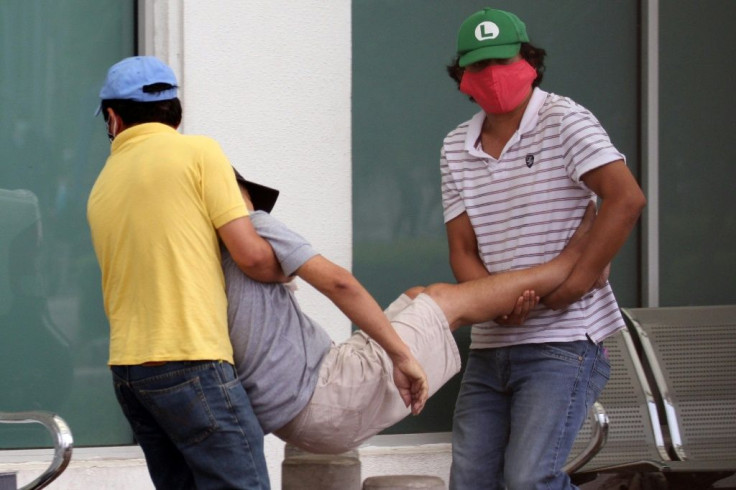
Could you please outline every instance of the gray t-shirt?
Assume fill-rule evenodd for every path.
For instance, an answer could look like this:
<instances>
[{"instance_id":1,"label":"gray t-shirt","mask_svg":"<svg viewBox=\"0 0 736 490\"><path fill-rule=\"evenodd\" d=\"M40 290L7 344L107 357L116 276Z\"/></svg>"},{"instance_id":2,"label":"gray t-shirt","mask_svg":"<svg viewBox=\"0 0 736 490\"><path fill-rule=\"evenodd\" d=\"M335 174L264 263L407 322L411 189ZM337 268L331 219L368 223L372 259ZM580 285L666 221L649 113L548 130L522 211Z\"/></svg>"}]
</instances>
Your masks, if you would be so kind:
<instances>
[{"instance_id":1,"label":"gray t-shirt","mask_svg":"<svg viewBox=\"0 0 736 490\"><path fill-rule=\"evenodd\" d=\"M228 320L236 368L240 379L248 394L257 417L265 433L273 432L292 420L306 405L314 392L321 362L331 346L331 340L327 332L302 312L292 292L282 284L267 284L250 279L238 267L223 246L222 260L228 300ZM306 240L265 212L257 211L250 215L251 221L259 235L269 241L285 274L290 275L317 253Z\"/></svg>"}]
</instances>

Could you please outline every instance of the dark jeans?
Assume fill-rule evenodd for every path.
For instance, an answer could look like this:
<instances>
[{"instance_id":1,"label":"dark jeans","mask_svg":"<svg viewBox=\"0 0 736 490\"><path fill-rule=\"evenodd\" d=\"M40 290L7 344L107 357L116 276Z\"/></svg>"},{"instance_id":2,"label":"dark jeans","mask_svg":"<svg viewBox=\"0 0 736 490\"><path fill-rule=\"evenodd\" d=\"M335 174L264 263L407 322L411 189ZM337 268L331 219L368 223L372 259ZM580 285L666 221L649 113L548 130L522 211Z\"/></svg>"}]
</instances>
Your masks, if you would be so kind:
<instances>
[{"instance_id":1,"label":"dark jeans","mask_svg":"<svg viewBox=\"0 0 736 490\"><path fill-rule=\"evenodd\" d=\"M117 398L145 455L150 475L157 489L240 489L255 490L270 489L270 484L263 449L263 433L246 393L238 380L233 366L227 362L207 361L169 362L159 366L112 366L113 381Z\"/></svg>"}]
</instances>

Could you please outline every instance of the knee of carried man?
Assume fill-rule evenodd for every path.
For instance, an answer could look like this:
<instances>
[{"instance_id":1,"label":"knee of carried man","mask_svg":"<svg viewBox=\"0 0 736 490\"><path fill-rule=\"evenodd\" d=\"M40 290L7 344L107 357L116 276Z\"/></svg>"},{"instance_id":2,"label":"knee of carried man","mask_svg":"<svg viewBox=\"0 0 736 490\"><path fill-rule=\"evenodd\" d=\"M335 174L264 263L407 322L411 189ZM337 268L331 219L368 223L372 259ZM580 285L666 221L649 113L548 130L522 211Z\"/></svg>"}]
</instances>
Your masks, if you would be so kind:
<instances>
[{"instance_id":1,"label":"knee of carried man","mask_svg":"<svg viewBox=\"0 0 736 490\"><path fill-rule=\"evenodd\" d=\"M420 294L425 291L426 288L423 286L415 286L405 291L404 294L413 300L414 299Z\"/></svg>"},{"instance_id":2,"label":"knee of carried man","mask_svg":"<svg viewBox=\"0 0 736 490\"><path fill-rule=\"evenodd\" d=\"M450 284L442 283L436 283L431 285L424 288L423 292L431 297L436 301L441 302L442 299L447 296L454 286Z\"/></svg>"}]
</instances>

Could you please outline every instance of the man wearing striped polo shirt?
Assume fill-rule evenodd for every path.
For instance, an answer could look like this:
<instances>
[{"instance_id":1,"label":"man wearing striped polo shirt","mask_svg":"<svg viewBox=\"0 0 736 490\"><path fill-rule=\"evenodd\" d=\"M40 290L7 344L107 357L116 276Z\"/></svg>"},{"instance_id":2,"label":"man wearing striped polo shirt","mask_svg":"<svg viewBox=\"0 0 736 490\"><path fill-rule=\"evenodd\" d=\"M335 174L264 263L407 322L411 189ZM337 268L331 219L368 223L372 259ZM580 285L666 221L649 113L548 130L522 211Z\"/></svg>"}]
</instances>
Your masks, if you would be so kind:
<instances>
[{"instance_id":1,"label":"man wearing striped polo shirt","mask_svg":"<svg viewBox=\"0 0 736 490\"><path fill-rule=\"evenodd\" d=\"M513 13L487 8L470 16L459 28L457 58L448 70L461 89L483 110L448 134L443 143L441 157L442 193L451 265L459 283L503 271L523 269L541 264L558 254L578 225L588 202L598 197L602 203L582 257L564 284L530 308L521 304L513 316L472 326L470 353L455 410L451 489L574 489L562 468L588 410L607 382L610 370L601 341L625 326L607 277L607 266L624 243L645 205L644 195L594 114L569 99L540 90L545 51L530 44L524 23Z\"/></svg>"}]
</instances>

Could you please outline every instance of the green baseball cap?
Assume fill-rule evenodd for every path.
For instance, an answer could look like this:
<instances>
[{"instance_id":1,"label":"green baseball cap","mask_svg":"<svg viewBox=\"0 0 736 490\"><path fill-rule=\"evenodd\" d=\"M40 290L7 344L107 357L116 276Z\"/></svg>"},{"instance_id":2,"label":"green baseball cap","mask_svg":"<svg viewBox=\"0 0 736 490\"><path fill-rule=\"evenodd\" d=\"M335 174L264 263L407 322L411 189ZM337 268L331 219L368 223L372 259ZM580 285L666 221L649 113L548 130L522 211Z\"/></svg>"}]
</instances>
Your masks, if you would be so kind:
<instances>
[{"instance_id":1,"label":"green baseball cap","mask_svg":"<svg viewBox=\"0 0 736 490\"><path fill-rule=\"evenodd\" d=\"M521 42L529 42L525 25L515 14L497 9L485 8L469 16L461 26L458 34L457 51L459 57L459 65L463 67L476 62L487 59L509 59L519 53Z\"/></svg>"}]
</instances>

